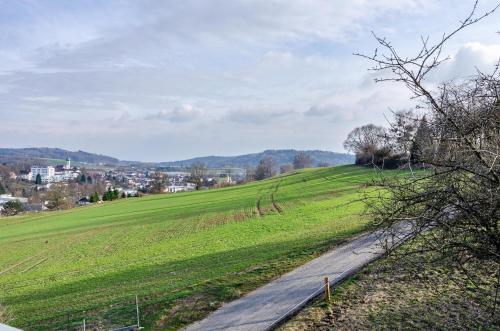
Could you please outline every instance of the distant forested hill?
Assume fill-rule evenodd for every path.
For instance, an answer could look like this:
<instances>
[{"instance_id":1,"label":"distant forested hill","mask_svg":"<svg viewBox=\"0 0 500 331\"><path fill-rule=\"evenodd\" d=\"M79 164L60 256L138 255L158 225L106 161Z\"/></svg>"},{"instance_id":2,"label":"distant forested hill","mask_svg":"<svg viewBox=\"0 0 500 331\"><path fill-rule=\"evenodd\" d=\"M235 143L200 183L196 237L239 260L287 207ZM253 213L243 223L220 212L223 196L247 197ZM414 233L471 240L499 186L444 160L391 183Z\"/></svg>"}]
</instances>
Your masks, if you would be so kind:
<instances>
[{"instance_id":1,"label":"distant forested hill","mask_svg":"<svg viewBox=\"0 0 500 331\"><path fill-rule=\"evenodd\" d=\"M103 155L90 153L82 151L70 151L58 148L49 148L44 147L40 148L0 148L0 160L41 159L56 159L65 160L68 156L72 161L98 164L96 163L115 164L119 162L119 160L115 158Z\"/></svg>"},{"instance_id":2,"label":"distant forested hill","mask_svg":"<svg viewBox=\"0 0 500 331\"><path fill-rule=\"evenodd\" d=\"M154 163L148 163L137 161L121 161L115 158L109 156L81 151L70 151L58 148L50 148L42 147L40 148L0 148L0 162L14 163L23 162L45 164L44 159L54 159L63 160L70 156L71 161L95 164L124 165L147 166L153 166L157 165L164 166L187 167L196 162L202 162L211 168L217 168L229 166L235 167L256 166L262 158L269 156L273 158L279 166L288 163L292 163L294 158L300 151L291 149L285 150L268 150L258 153L249 154L234 156L213 156L199 157L191 159L178 161ZM331 152L327 151L314 150L304 151L313 159L313 166L317 166L323 164L333 165L354 164L354 156L349 154Z\"/></svg>"},{"instance_id":3,"label":"distant forested hill","mask_svg":"<svg viewBox=\"0 0 500 331\"><path fill-rule=\"evenodd\" d=\"M204 162L208 167L215 168L229 166L237 167L256 166L262 158L269 156L273 158L279 166L281 165L293 162L294 157L301 151L290 149L286 150L267 150L263 152L236 156L213 156L199 157L187 160L168 162L162 162L161 165L168 166L188 166L195 162ZM313 165L316 166L320 164L337 165L354 163L354 156L349 154L326 151L314 150L310 150L308 151L302 151L309 155L313 160Z\"/></svg>"}]
</instances>

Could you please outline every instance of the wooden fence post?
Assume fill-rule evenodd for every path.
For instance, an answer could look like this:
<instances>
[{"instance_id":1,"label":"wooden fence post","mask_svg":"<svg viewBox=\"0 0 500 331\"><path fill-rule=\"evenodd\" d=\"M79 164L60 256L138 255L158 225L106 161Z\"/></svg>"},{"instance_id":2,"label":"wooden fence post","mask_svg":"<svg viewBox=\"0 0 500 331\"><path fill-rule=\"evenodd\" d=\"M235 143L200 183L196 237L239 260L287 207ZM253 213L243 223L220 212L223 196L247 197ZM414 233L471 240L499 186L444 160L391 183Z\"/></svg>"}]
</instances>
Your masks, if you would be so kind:
<instances>
[{"instance_id":1,"label":"wooden fence post","mask_svg":"<svg viewBox=\"0 0 500 331\"><path fill-rule=\"evenodd\" d=\"M139 308L138 296L136 295L135 299L136 303L136 312L137 324L137 328L140 329L141 329L140 325L140 321Z\"/></svg>"},{"instance_id":2,"label":"wooden fence post","mask_svg":"<svg viewBox=\"0 0 500 331\"><path fill-rule=\"evenodd\" d=\"M329 302L331 297L330 286L329 279L330 278L326 277L324 279L324 285L325 301Z\"/></svg>"}]
</instances>

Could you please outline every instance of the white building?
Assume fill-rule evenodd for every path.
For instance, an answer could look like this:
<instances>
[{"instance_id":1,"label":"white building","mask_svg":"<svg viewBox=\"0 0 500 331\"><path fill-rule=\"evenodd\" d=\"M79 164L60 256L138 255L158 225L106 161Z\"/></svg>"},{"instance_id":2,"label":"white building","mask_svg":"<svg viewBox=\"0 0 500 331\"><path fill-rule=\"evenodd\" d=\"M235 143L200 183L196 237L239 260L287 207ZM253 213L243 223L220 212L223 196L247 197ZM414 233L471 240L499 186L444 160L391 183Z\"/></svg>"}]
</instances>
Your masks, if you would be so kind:
<instances>
[{"instance_id":1,"label":"white building","mask_svg":"<svg viewBox=\"0 0 500 331\"><path fill-rule=\"evenodd\" d=\"M196 190L196 184L192 183L186 183L186 185L169 185L165 190L165 192L173 193L182 192L192 191Z\"/></svg>"},{"instance_id":2,"label":"white building","mask_svg":"<svg viewBox=\"0 0 500 331\"><path fill-rule=\"evenodd\" d=\"M37 176L38 175L42 176L41 177L42 182L52 182L54 178L55 172L55 168L52 166L32 166L31 169L31 180L35 181Z\"/></svg>"},{"instance_id":3,"label":"white building","mask_svg":"<svg viewBox=\"0 0 500 331\"><path fill-rule=\"evenodd\" d=\"M65 171L61 172L55 172L52 182L65 182L76 179L79 175L81 173L74 171Z\"/></svg>"},{"instance_id":4,"label":"white building","mask_svg":"<svg viewBox=\"0 0 500 331\"><path fill-rule=\"evenodd\" d=\"M56 168L52 166L32 166L30 173L21 177L26 180L36 181L37 175L40 175L43 183L63 182L67 182L76 179L80 174L80 170L73 170L71 167L71 162L69 157L68 157L61 171L56 172ZM61 169L60 167L57 168Z\"/></svg>"},{"instance_id":5,"label":"white building","mask_svg":"<svg viewBox=\"0 0 500 331\"><path fill-rule=\"evenodd\" d=\"M138 192L138 190L134 189L126 189L122 191L128 196L136 196Z\"/></svg>"}]
</instances>

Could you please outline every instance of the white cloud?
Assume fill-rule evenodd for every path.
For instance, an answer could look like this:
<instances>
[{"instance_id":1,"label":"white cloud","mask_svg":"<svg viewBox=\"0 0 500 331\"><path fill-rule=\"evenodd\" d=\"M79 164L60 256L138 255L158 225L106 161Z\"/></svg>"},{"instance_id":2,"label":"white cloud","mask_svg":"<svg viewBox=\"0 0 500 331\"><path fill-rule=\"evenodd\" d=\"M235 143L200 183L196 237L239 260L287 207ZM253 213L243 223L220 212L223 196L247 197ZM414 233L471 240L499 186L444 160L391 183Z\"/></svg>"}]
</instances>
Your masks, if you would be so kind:
<instances>
[{"instance_id":1,"label":"white cloud","mask_svg":"<svg viewBox=\"0 0 500 331\"><path fill-rule=\"evenodd\" d=\"M0 38L11 51L17 49L22 53L8 56L21 64L27 60L31 65L65 69L146 66L168 64L172 60L183 61L179 57L196 53L199 47L205 48L206 56L210 57L212 52L224 49L233 51L236 43L243 53L255 47L266 47L285 44L289 42L306 42L317 39L335 41L349 39L361 30L362 25L389 11L403 13L422 12L433 3L428 0L373 1L359 0L351 1L299 0L291 1L283 0L273 1L261 0L249 2L240 0L228 1L217 0L208 2L189 0L181 2L145 1L110 2L88 6L75 2L64 9L51 4L6 2L3 6L21 16L19 22L29 21L23 24L18 23L0 24L0 31L4 36Z\"/></svg>"},{"instance_id":2,"label":"white cloud","mask_svg":"<svg viewBox=\"0 0 500 331\"><path fill-rule=\"evenodd\" d=\"M223 154L256 151L260 149L284 147L342 149L341 142L352 127L368 122L382 123L388 108L408 107L411 103L403 89L362 81L370 64L352 56L352 52L372 50L371 30L390 34L412 55L415 43L407 36L435 30L441 32L443 17L463 17L463 11L448 3L428 0L361 0L343 1L339 0L173 1L140 0L112 1L72 1L62 6L56 2L44 2L7 0L0 3L0 118L8 129L2 143L16 146L65 143L63 147L107 153L123 158L172 159L204 154ZM461 71L468 62L489 63L498 49L471 32L455 49L464 46L448 65L447 75ZM110 131L121 135L120 141L107 140ZM176 155L157 155L158 150ZM491 31L499 28L490 20ZM164 141L174 142L166 147Z\"/></svg>"},{"instance_id":3,"label":"white cloud","mask_svg":"<svg viewBox=\"0 0 500 331\"><path fill-rule=\"evenodd\" d=\"M177 107L170 111L166 111L162 110L154 114L145 116L145 120L166 120L172 122L187 122L192 121L199 118L203 114L199 109L195 109L192 105L188 104L183 104L181 107Z\"/></svg>"},{"instance_id":4,"label":"white cloud","mask_svg":"<svg viewBox=\"0 0 500 331\"><path fill-rule=\"evenodd\" d=\"M500 44L485 44L477 42L469 42L460 47L456 53L448 62L443 63L441 68L439 68L431 78L435 81L441 81L460 78L465 78L469 76L477 74L477 70L479 70L487 73L492 71L494 69L494 65L500 60Z\"/></svg>"}]
</instances>

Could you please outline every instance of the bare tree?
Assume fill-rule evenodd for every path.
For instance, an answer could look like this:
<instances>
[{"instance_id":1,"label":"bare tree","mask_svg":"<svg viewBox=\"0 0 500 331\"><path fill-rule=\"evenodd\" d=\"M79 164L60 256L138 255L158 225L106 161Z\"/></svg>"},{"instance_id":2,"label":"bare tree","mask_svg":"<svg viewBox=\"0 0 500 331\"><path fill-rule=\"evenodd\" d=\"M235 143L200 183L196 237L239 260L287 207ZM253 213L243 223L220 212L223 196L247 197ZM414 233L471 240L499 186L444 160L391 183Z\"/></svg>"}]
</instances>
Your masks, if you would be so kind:
<instances>
[{"instance_id":1,"label":"bare tree","mask_svg":"<svg viewBox=\"0 0 500 331\"><path fill-rule=\"evenodd\" d=\"M412 235L420 237L422 243L416 251L421 252L431 252L435 258L447 261L450 265L467 274L479 265L488 265L497 278L497 284L486 289L488 294L493 293L492 307L493 315L498 304L500 273L500 231L498 221L500 217L500 164L500 82L499 63L490 74L479 72L474 77L458 82L445 82L433 90L427 87L425 77L449 57L441 57L444 44L458 32L492 14L498 6L480 16L476 15L477 1L470 13L451 33L444 34L438 42L431 45L428 38L422 38L422 47L415 56L402 56L387 39L374 36L384 52L369 56L359 55L376 63L372 69L382 74L389 72L389 76L377 78L377 82L392 81L404 84L413 94L419 105L426 113L427 152L418 154L419 161L427 164L430 170L411 174L409 178L381 178L379 183L383 188L376 200L367 198L373 216L377 222L391 232L395 223L408 220L413 221ZM406 141L405 134L398 129L394 133L400 136L405 149L415 139ZM485 288L479 279L470 278L471 282L476 284L478 289Z\"/></svg>"},{"instance_id":2,"label":"bare tree","mask_svg":"<svg viewBox=\"0 0 500 331\"><path fill-rule=\"evenodd\" d=\"M198 191L201 187L207 171L207 167L205 163L201 162L194 162L190 167L191 176L191 180L195 181L196 186L196 188Z\"/></svg>"},{"instance_id":3,"label":"bare tree","mask_svg":"<svg viewBox=\"0 0 500 331\"><path fill-rule=\"evenodd\" d=\"M308 154L304 152L299 152L294 158L293 163L294 169L299 169L308 168L312 166L313 161L309 154Z\"/></svg>"},{"instance_id":4,"label":"bare tree","mask_svg":"<svg viewBox=\"0 0 500 331\"><path fill-rule=\"evenodd\" d=\"M272 177L276 175L276 164L275 160L271 157L264 157L264 158L260 160L259 164L256 169L255 176L255 180L260 180Z\"/></svg>"},{"instance_id":5,"label":"bare tree","mask_svg":"<svg viewBox=\"0 0 500 331\"><path fill-rule=\"evenodd\" d=\"M255 176L256 168L252 166L248 165L244 167L245 171L245 182L250 182L255 180Z\"/></svg>"},{"instance_id":6,"label":"bare tree","mask_svg":"<svg viewBox=\"0 0 500 331\"><path fill-rule=\"evenodd\" d=\"M59 184L52 184L47 194L48 206L51 209L63 209L68 208L73 206L75 201L73 199L70 191L67 185L57 183Z\"/></svg>"},{"instance_id":7,"label":"bare tree","mask_svg":"<svg viewBox=\"0 0 500 331\"><path fill-rule=\"evenodd\" d=\"M294 170L294 166L291 164L285 164L280 166L280 172L281 174L290 172Z\"/></svg>"},{"instance_id":8,"label":"bare tree","mask_svg":"<svg viewBox=\"0 0 500 331\"><path fill-rule=\"evenodd\" d=\"M413 144L413 139L415 135L419 122L412 110L402 111L393 112L393 119L389 124L388 133L391 144L392 153L400 154L401 158L409 162L410 156L410 151Z\"/></svg>"},{"instance_id":9,"label":"bare tree","mask_svg":"<svg viewBox=\"0 0 500 331\"><path fill-rule=\"evenodd\" d=\"M375 160L376 152L381 151L388 148L388 136L385 128L371 124L368 124L354 129L349 133L347 138L343 144L345 149L356 154L356 164L365 165L369 164L371 165L376 164Z\"/></svg>"},{"instance_id":10,"label":"bare tree","mask_svg":"<svg viewBox=\"0 0 500 331\"><path fill-rule=\"evenodd\" d=\"M167 175L161 172L157 171L152 177L151 185L150 188L150 192L155 194L162 193L163 193L167 185L168 180Z\"/></svg>"}]
</instances>

